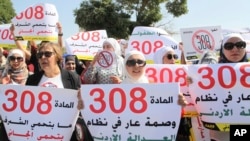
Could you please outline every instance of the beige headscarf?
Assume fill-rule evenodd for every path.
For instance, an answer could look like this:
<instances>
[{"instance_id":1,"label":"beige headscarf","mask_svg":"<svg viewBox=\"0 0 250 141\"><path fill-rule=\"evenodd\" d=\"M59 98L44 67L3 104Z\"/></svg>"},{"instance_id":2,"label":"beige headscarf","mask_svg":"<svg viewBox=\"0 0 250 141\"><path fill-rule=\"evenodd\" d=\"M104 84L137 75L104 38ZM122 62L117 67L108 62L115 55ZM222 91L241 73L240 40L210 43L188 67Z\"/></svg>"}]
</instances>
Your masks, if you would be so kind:
<instances>
[{"instance_id":1,"label":"beige headscarf","mask_svg":"<svg viewBox=\"0 0 250 141\"><path fill-rule=\"evenodd\" d=\"M11 49L9 53L7 59L4 71L3 72L2 77L5 77L9 75L11 80L12 80L14 84L18 84L18 82L13 81L17 79L19 80L23 80L22 84L25 84L26 80L28 77L28 71L27 66L25 60L24 52L22 50L18 49ZM20 67L18 69L14 69L11 67L9 57L13 55L13 54L17 54L21 56L22 58L23 56L23 61L21 63Z\"/></svg>"}]
</instances>

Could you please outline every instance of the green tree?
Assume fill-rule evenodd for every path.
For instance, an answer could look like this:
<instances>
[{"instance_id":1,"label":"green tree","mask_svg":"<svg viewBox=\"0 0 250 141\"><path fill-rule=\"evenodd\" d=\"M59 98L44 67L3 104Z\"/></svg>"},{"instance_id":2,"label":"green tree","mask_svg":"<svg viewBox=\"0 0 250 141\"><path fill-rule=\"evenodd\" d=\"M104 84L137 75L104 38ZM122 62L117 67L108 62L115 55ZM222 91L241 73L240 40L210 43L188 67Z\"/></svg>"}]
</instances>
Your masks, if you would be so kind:
<instances>
[{"instance_id":1,"label":"green tree","mask_svg":"<svg viewBox=\"0 0 250 141\"><path fill-rule=\"evenodd\" d=\"M74 14L76 17L75 22L82 28L89 31L92 30L102 29L106 29L108 36L111 37L124 38L128 36L129 31L128 27L129 27L130 20L130 16L127 14L122 12L120 6L113 3L112 4L112 0L103 0L101 1L91 0L89 1L83 1L81 4L80 9L78 9L74 10Z\"/></svg>"},{"instance_id":2,"label":"green tree","mask_svg":"<svg viewBox=\"0 0 250 141\"><path fill-rule=\"evenodd\" d=\"M0 24L6 24L10 23L12 18L16 15L15 10L13 8L12 2L9 0L0 0Z\"/></svg>"},{"instance_id":3,"label":"green tree","mask_svg":"<svg viewBox=\"0 0 250 141\"><path fill-rule=\"evenodd\" d=\"M175 17L177 17L188 12L187 7L187 0L116 0L115 3L111 0L90 0L88 1L83 1L81 4L79 9L74 9L75 22L82 28L86 30L106 29L109 37L123 38L127 38L131 33L135 26L150 26L155 23L161 20L162 16L160 4L166 3L166 8L170 14L171 14ZM135 16L135 21L131 21L131 16Z\"/></svg>"}]
</instances>

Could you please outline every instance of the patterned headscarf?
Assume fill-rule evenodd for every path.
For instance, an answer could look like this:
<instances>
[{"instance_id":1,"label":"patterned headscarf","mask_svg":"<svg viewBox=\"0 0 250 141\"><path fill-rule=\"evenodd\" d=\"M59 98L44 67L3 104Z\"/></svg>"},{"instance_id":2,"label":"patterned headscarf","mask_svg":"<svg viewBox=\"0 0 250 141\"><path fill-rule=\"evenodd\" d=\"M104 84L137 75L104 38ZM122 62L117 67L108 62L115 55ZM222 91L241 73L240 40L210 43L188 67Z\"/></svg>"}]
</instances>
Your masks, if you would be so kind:
<instances>
[{"instance_id":1,"label":"patterned headscarf","mask_svg":"<svg viewBox=\"0 0 250 141\"><path fill-rule=\"evenodd\" d=\"M4 69L2 77L5 77L9 75L10 78L13 84L22 84L24 85L26 81L26 80L28 77L28 71L27 66L25 61L24 52L22 50L18 49L13 49L9 52L6 62L5 69ZM17 54L21 56L22 58L23 56L23 60L24 61L20 62L20 67L17 69L13 69L10 64L10 56L14 56L12 55ZM22 82L21 83L17 82L14 81L16 80L22 80Z\"/></svg>"}]
</instances>

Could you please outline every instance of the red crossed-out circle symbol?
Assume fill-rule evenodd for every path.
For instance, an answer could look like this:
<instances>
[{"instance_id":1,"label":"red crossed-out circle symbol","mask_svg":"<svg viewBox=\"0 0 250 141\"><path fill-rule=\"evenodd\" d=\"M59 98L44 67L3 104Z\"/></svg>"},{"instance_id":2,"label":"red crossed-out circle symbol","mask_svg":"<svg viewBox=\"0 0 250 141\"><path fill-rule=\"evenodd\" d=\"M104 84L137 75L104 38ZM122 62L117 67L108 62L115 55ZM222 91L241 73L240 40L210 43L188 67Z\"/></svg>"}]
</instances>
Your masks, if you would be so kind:
<instances>
[{"instance_id":1,"label":"red crossed-out circle symbol","mask_svg":"<svg viewBox=\"0 0 250 141\"><path fill-rule=\"evenodd\" d=\"M215 43L214 38L211 33L205 30L199 30L195 32L192 37L192 44L195 50L200 53L203 53L203 51L208 50L213 50L215 47Z\"/></svg>"},{"instance_id":2,"label":"red crossed-out circle symbol","mask_svg":"<svg viewBox=\"0 0 250 141\"><path fill-rule=\"evenodd\" d=\"M99 54L100 59L96 62L101 66L105 68L110 67L113 63L113 56L110 52L106 51L101 51Z\"/></svg>"}]
</instances>

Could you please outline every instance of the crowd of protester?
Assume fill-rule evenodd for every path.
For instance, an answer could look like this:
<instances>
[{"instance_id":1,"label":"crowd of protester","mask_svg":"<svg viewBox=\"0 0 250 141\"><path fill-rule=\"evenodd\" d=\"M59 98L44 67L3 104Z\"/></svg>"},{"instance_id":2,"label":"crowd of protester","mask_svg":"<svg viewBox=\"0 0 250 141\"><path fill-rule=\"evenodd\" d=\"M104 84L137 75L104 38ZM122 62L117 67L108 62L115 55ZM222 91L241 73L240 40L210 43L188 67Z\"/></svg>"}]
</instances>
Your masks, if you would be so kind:
<instances>
[{"instance_id":1,"label":"crowd of protester","mask_svg":"<svg viewBox=\"0 0 250 141\"><path fill-rule=\"evenodd\" d=\"M95 64L101 59L99 51L94 57L93 60L82 60L73 54L69 54L63 55L62 25L57 22L58 34L58 43L47 41L42 41L38 44L34 41L29 41L28 49L27 49L21 45L20 41L14 40L17 47L7 51L1 48L0 53L0 84L29 85L47 87L52 87L78 90L78 103L77 107L79 110L84 108L84 105L80 90L81 84L113 84L136 83L155 83L149 81L145 73L146 58L144 56L140 51L130 51L125 54L125 50L117 40L113 38L108 38L102 43L103 51L108 51L114 53L115 60L113 65L107 69L103 69ZM230 34L224 37L221 44L220 55L217 59L216 54L209 52L204 54L198 64L234 63L245 62L249 61L246 54L246 43L243 37L238 34ZM174 50L168 46L164 46L156 52L154 58L154 62L157 64L175 64L175 62L178 57ZM189 118L182 118L177 137L177 141L181 141L183 140L188 141L190 136L189 129L191 125ZM226 141L230 139L228 133L222 132L211 131L211 139L217 141ZM188 104L182 94L179 94L179 105L184 106ZM183 46L186 47L180 42L181 51L182 49L181 63L186 65L186 62L183 51ZM75 132L72 136L72 141L81 140L81 137L74 136ZM94 138L85 136L85 141L90 141ZM15 37L13 24L10 28L11 32ZM1 132L0 140L4 140L3 136ZM124 40L122 43L127 44Z\"/></svg>"}]
</instances>

